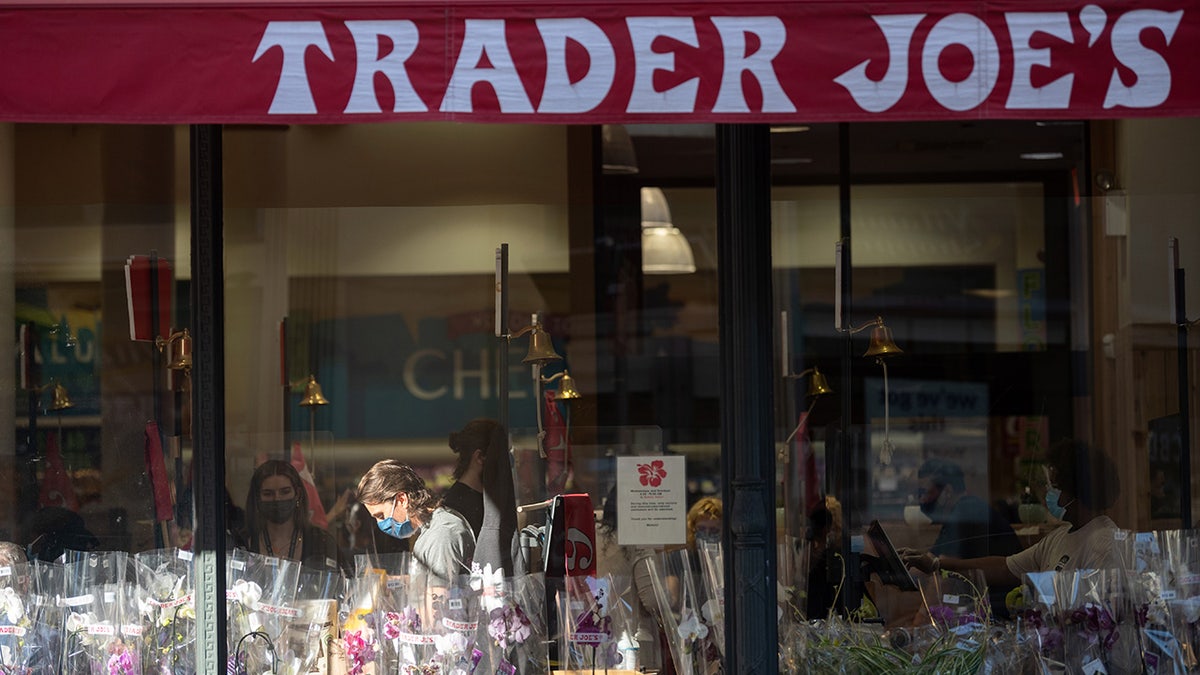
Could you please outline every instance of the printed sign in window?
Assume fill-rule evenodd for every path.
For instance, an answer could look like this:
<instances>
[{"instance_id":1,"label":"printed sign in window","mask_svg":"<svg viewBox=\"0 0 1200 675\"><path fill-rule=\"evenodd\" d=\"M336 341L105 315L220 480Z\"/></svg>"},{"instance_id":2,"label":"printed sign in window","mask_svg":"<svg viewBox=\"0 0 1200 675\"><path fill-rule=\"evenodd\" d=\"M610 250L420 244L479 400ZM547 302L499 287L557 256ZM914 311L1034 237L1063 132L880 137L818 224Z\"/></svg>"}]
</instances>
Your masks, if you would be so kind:
<instances>
[{"instance_id":1,"label":"printed sign in window","mask_svg":"<svg viewBox=\"0 0 1200 675\"><path fill-rule=\"evenodd\" d=\"M619 545L639 545L656 546L686 543L686 458L682 456L617 457L618 541Z\"/></svg>"}]
</instances>

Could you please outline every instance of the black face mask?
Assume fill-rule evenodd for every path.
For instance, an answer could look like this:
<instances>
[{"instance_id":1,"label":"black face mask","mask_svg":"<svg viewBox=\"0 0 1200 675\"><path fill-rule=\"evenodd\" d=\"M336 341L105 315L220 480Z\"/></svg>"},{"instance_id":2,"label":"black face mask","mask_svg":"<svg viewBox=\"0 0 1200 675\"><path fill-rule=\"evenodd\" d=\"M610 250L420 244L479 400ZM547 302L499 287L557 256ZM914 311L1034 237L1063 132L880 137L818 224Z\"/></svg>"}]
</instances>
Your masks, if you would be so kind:
<instances>
[{"instance_id":1,"label":"black face mask","mask_svg":"<svg viewBox=\"0 0 1200 675\"><path fill-rule=\"evenodd\" d=\"M291 520L294 516L296 508L296 499L289 499L285 500L277 500L260 502L259 510L265 519L270 522L276 524L281 524Z\"/></svg>"}]
</instances>

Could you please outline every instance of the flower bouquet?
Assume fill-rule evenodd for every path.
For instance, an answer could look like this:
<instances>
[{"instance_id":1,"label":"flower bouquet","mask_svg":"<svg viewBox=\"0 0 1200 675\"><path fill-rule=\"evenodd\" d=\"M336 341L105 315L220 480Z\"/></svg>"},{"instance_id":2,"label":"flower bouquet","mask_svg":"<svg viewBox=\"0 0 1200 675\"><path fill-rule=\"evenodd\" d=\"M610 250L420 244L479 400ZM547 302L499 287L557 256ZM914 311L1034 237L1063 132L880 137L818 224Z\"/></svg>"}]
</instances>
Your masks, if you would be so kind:
<instances>
[{"instance_id":1,"label":"flower bouquet","mask_svg":"<svg viewBox=\"0 0 1200 675\"><path fill-rule=\"evenodd\" d=\"M575 577L564 578L565 586L559 602L559 625L562 629L559 647L560 659L566 670L604 670L619 665L621 659L613 633L613 593L611 577Z\"/></svg>"},{"instance_id":2,"label":"flower bouquet","mask_svg":"<svg viewBox=\"0 0 1200 675\"><path fill-rule=\"evenodd\" d=\"M425 589L433 612L435 635L435 646L441 659L442 673L449 675L469 675L474 672L482 658L483 652L476 646L476 639L479 633L481 610L479 590L475 587L470 575L459 575L445 588Z\"/></svg>"},{"instance_id":3,"label":"flower bouquet","mask_svg":"<svg viewBox=\"0 0 1200 675\"><path fill-rule=\"evenodd\" d=\"M723 555L721 543L697 542L697 554L700 564L700 582L696 590L703 620L709 629L709 640L723 659L725 652L724 591L725 585ZM777 618L781 623L792 618L790 591L791 586L777 583Z\"/></svg>"},{"instance_id":4,"label":"flower bouquet","mask_svg":"<svg viewBox=\"0 0 1200 675\"><path fill-rule=\"evenodd\" d=\"M376 671L377 664L381 664L379 651L379 634L376 630L380 598L385 576L380 570L364 570L348 583L347 597L338 616L341 622L341 639L334 642L335 652L340 651L346 663L347 675L370 675ZM394 673L397 669L384 667L381 672Z\"/></svg>"},{"instance_id":5,"label":"flower bouquet","mask_svg":"<svg viewBox=\"0 0 1200 675\"><path fill-rule=\"evenodd\" d=\"M960 573L944 570L931 575L919 577L919 588L931 625L943 632L950 632L964 638L964 642L975 642L981 632L985 632L990 622L990 611L987 587L981 572L976 571Z\"/></svg>"},{"instance_id":6,"label":"flower bouquet","mask_svg":"<svg viewBox=\"0 0 1200 675\"><path fill-rule=\"evenodd\" d=\"M659 619L670 640L673 659L679 672L705 674L719 671L721 667L721 655L714 643L709 621L718 618L713 612L723 615L718 601L708 605L707 620L705 614L705 606L698 591L697 570L687 550L677 550L661 554L651 567L651 579L658 608Z\"/></svg>"},{"instance_id":7,"label":"flower bouquet","mask_svg":"<svg viewBox=\"0 0 1200 675\"><path fill-rule=\"evenodd\" d=\"M1066 671L1064 646L1065 636L1056 611L1057 606L1055 577L1059 573L1051 571L1025 574L1022 590L1023 606L1016 615L1018 644L1032 650L1038 673L1061 673Z\"/></svg>"},{"instance_id":8,"label":"flower bouquet","mask_svg":"<svg viewBox=\"0 0 1200 675\"><path fill-rule=\"evenodd\" d=\"M26 650L30 645L30 640L35 636L32 632L31 582L29 566L23 562L0 566L0 673L13 674L26 672L27 664Z\"/></svg>"},{"instance_id":9,"label":"flower bouquet","mask_svg":"<svg viewBox=\"0 0 1200 675\"><path fill-rule=\"evenodd\" d=\"M509 675L547 672L548 662L545 617L541 610L545 602L545 578L542 573L506 578L495 578L485 574L480 576L482 613L486 622L487 648L487 672Z\"/></svg>"},{"instance_id":10,"label":"flower bouquet","mask_svg":"<svg viewBox=\"0 0 1200 675\"><path fill-rule=\"evenodd\" d=\"M122 616L124 603L121 599L124 588L123 584L101 584L93 587L93 592L82 596L73 596L67 599L67 616L64 622L64 641L63 672L86 674L101 672L117 675L133 675L141 672L136 630L123 630Z\"/></svg>"},{"instance_id":11,"label":"flower bouquet","mask_svg":"<svg viewBox=\"0 0 1200 675\"><path fill-rule=\"evenodd\" d=\"M179 549L162 549L137 553L133 559L137 581L134 603L141 629L143 664L159 673L170 674L192 672L195 667L194 647L196 634L192 556L191 552Z\"/></svg>"},{"instance_id":12,"label":"flower bouquet","mask_svg":"<svg viewBox=\"0 0 1200 675\"><path fill-rule=\"evenodd\" d=\"M1057 573L1054 578L1055 590L1055 610L1060 618L1064 641L1064 662L1069 672L1092 673L1110 672L1113 648L1117 645L1120 634L1118 630L1116 616L1111 603L1114 571L1096 570L1074 570Z\"/></svg>"},{"instance_id":13,"label":"flower bouquet","mask_svg":"<svg viewBox=\"0 0 1200 675\"><path fill-rule=\"evenodd\" d=\"M68 552L65 576L67 590L64 603L62 672L70 674L104 672L114 675L132 675L140 671L136 636L130 637L127 631L122 631L126 588L127 555L121 552L84 553Z\"/></svg>"},{"instance_id":14,"label":"flower bouquet","mask_svg":"<svg viewBox=\"0 0 1200 675\"><path fill-rule=\"evenodd\" d=\"M344 597L346 581L340 570L311 569L302 567L300 572L295 604L301 615L288 623L282 638L282 648L281 659L288 669L281 672L308 673L315 669L326 673L330 647L336 633L338 603Z\"/></svg>"},{"instance_id":15,"label":"flower bouquet","mask_svg":"<svg viewBox=\"0 0 1200 675\"><path fill-rule=\"evenodd\" d=\"M31 624L26 631L26 641L22 654L25 670L15 669L16 673L33 673L55 675L61 672L62 644L62 628L65 617L64 608L65 567L58 563L35 560L28 564L31 575L32 591L25 609Z\"/></svg>"},{"instance_id":16,"label":"flower bouquet","mask_svg":"<svg viewBox=\"0 0 1200 675\"><path fill-rule=\"evenodd\" d=\"M267 671L280 672L284 668L295 668L294 659L284 662L280 641L288 623L298 618L302 612L294 605L300 567L298 562L252 553L239 549L228 552L226 568L227 589L226 594L228 666L227 670L230 675L242 675Z\"/></svg>"},{"instance_id":17,"label":"flower bouquet","mask_svg":"<svg viewBox=\"0 0 1200 675\"><path fill-rule=\"evenodd\" d=\"M1181 649L1184 663L1191 671L1200 667L1200 614L1200 530L1176 530L1158 533L1159 543L1163 550L1163 556L1166 562L1162 570L1165 586L1168 591L1165 598L1169 609L1172 622L1172 631Z\"/></svg>"},{"instance_id":18,"label":"flower bouquet","mask_svg":"<svg viewBox=\"0 0 1200 675\"><path fill-rule=\"evenodd\" d=\"M1158 675L1182 675L1188 671L1186 654L1174 631L1174 621L1169 601L1174 591L1165 586L1161 572L1145 571L1131 576L1129 580L1142 659L1146 672Z\"/></svg>"}]
</instances>

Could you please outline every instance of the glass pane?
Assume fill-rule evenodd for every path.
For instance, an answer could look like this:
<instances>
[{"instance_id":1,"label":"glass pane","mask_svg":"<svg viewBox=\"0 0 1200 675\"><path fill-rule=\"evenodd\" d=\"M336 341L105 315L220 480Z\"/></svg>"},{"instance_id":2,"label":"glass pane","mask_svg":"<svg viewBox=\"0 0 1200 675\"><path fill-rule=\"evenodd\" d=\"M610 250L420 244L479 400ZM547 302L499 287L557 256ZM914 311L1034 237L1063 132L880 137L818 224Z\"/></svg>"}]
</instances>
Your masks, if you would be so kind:
<instances>
[{"instance_id":1,"label":"glass pane","mask_svg":"<svg viewBox=\"0 0 1200 675\"><path fill-rule=\"evenodd\" d=\"M0 267L4 313L12 325L11 358L2 359L11 423L2 426L13 434L0 445L8 451L0 492L0 539L17 542L39 559L54 560L66 549L137 552L180 541L172 498L186 490L186 400L184 371L167 371L171 350L159 350L154 341L187 327L189 266L187 140L185 129L166 127L21 124L3 127L4 153L10 158L14 179L6 184L0 223L8 256ZM162 481L151 481L146 458L158 456ZM159 327L154 327L153 294L157 293ZM151 283L153 265L161 274L157 290Z\"/></svg>"},{"instance_id":2,"label":"glass pane","mask_svg":"<svg viewBox=\"0 0 1200 675\"><path fill-rule=\"evenodd\" d=\"M511 450L522 527L545 525L544 501L563 492L586 494L596 513L617 509L618 466L625 457L683 458L672 532L656 544L686 543L685 509L701 496L719 494L715 227L711 126L618 128L639 169L602 168L607 134L595 127L412 124L337 127L227 128L225 135L227 488L246 519L237 542L261 553L281 550L263 517L276 508L262 487L280 459L307 467L309 519L338 543L343 557L407 548L410 541L391 539L378 530L374 516L413 514L387 494L381 504L361 503L352 490L376 462L393 458L411 466L437 499L465 486L480 501L474 449L490 454L496 445L453 449L474 419L507 421L507 438L498 450ZM693 271L660 273L646 254L644 188L661 188L668 215L654 223L690 252ZM507 245L507 339L497 338L497 247ZM616 539L602 544L601 563L631 588L630 555ZM304 405L315 383L321 388L321 402ZM679 162L685 148L708 163ZM572 387L579 398L561 398Z\"/></svg>"},{"instance_id":3,"label":"glass pane","mask_svg":"<svg viewBox=\"0 0 1200 675\"><path fill-rule=\"evenodd\" d=\"M963 557L1014 553L1020 546L1013 532L995 538L964 534L958 513L992 511L997 528L1012 527L1026 542L1040 537L1042 524L1021 522L1019 505L1026 486L1033 487L1051 439L1089 437L1091 419L1081 414L1075 382L1084 375L1083 362L1071 356L1085 344L1089 319L1087 242L1079 225L1085 216L1077 177L1084 167L1082 124L978 123L847 125L773 135L772 161L826 150L813 164L832 164L830 154L840 144L849 162L842 174L775 176L773 189L774 261L787 361L783 381L780 480L790 518L785 529L802 554L813 544L802 539L830 528L825 497L838 513L854 549L866 524L878 519L897 544ZM838 241L850 267L838 270ZM807 133L815 134L809 149L799 150ZM819 572L815 587L832 581ZM831 546L844 546L835 532ZM978 529L989 531L986 517Z\"/></svg>"}]
</instances>

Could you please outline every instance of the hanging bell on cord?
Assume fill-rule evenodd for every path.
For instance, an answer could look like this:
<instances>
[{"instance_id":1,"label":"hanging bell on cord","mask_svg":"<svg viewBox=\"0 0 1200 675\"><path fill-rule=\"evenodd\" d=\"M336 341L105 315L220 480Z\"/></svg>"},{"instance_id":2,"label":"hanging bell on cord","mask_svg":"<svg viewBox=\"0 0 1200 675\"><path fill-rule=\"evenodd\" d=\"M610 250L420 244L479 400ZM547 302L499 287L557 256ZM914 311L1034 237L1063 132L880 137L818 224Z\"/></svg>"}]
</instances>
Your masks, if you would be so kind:
<instances>
[{"instance_id":1,"label":"hanging bell on cord","mask_svg":"<svg viewBox=\"0 0 1200 675\"><path fill-rule=\"evenodd\" d=\"M156 344L160 351L168 349L167 369L187 371L192 367L192 340L188 328L173 333L166 339L156 337Z\"/></svg>"},{"instance_id":2,"label":"hanging bell on cord","mask_svg":"<svg viewBox=\"0 0 1200 675\"><path fill-rule=\"evenodd\" d=\"M865 357L878 357L880 358L903 353L901 349L894 343L891 330L883 324L880 318L877 324L872 331L870 342L867 351L862 355Z\"/></svg>"},{"instance_id":3,"label":"hanging bell on cord","mask_svg":"<svg viewBox=\"0 0 1200 675\"><path fill-rule=\"evenodd\" d=\"M569 400L581 398L581 394L576 387L573 379L565 370L562 374L562 381L556 397L559 400Z\"/></svg>"},{"instance_id":4,"label":"hanging bell on cord","mask_svg":"<svg viewBox=\"0 0 1200 675\"><path fill-rule=\"evenodd\" d=\"M543 364L553 361L563 359L554 349L550 335L538 324L534 324L531 330L529 351L522 362L526 364Z\"/></svg>"},{"instance_id":5,"label":"hanging bell on cord","mask_svg":"<svg viewBox=\"0 0 1200 675\"><path fill-rule=\"evenodd\" d=\"M816 397L833 393L829 385L825 376L815 367L813 366L808 385L807 395L811 397Z\"/></svg>"},{"instance_id":6,"label":"hanging bell on cord","mask_svg":"<svg viewBox=\"0 0 1200 675\"><path fill-rule=\"evenodd\" d=\"M305 407L329 405L329 402L323 395L321 387L315 379L315 375L310 374L306 382L302 398L299 405Z\"/></svg>"},{"instance_id":7,"label":"hanging bell on cord","mask_svg":"<svg viewBox=\"0 0 1200 675\"><path fill-rule=\"evenodd\" d=\"M62 411L74 407L73 403L70 399L66 388L60 383L56 383L53 389L53 397L50 409L53 411Z\"/></svg>"}]
</instances>

